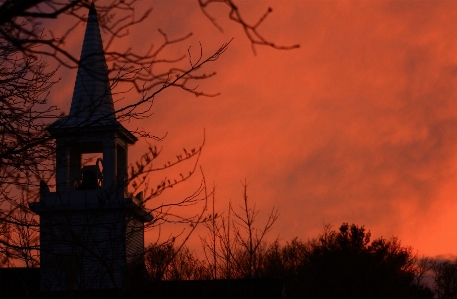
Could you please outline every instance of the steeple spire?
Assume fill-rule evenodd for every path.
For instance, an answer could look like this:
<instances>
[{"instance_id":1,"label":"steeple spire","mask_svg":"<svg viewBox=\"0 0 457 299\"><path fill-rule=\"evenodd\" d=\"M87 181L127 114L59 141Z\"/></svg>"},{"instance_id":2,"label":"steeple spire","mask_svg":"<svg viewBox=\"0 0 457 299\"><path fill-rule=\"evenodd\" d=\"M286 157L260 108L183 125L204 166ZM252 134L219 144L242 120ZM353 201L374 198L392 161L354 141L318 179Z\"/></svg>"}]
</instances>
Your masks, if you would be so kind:
<instances>
[{"instance_id":1,"label":"steeple spire","mask_svg":"<svg viewBox=\"0 0 457 299\"><path fill-rule=\"evenodd\" d=\"M115 121L114 108L108 76L107 66L105 60L103 47L97 15L94 5L92 5L89 11L88 22L86 28L75 86L69 116L80 120L92 122L101 119L103 124L109 121Z\"/></svg>"},{"instance_id":2,"label":"steeple spire","mask_svg":"<svg viewBox=\"0 0 457 299\"><path fill-rule=\"evenodd\" d=\"M71 105L70 111L69 115L52 124L48 129L61 128L66 128L83 126L118 125L119 123L116 119L108 75L108 71L105 58L96 9L92 3L90 8L83 43Z\"/></svg>"},{"instance_id":3,"label":"steeple spire","mask_svg":"<svg viewBox=\"0 0 457 299\"><path fill-rule=\"evenodd\" d=\"M71 131L80 134L86 134L89 130L92 135L96 131L114 130L124 138L131 144L136 142L137 138L121 125L116 118L108 74L108 69L106 64L97 13L94 5L92 2L89 12L77 74L69 115L62 118L49 125L47 129L53 136L66 135Z\"/></svg>"}]
</instances>

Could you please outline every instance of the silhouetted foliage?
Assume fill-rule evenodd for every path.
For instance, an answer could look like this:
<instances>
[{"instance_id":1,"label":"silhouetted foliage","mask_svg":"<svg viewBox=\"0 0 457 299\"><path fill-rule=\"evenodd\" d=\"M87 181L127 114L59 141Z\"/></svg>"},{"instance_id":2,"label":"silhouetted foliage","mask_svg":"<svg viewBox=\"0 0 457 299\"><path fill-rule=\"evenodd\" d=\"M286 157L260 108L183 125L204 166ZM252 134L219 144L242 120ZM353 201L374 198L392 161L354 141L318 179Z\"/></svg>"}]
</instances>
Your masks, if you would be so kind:
<instances>
[{"instance_id":1,"label":"silhouetted foliage","mask_svg":"<svg viewBox=\"0 0 457 299\"><path fill-rule=\"evenodd\" d=\"M204 264L185 246L178 248L174 247L174 242L167 242L169 243L158 244L154 244L147 247L145 251L145 261L148 281L175 280L196 280L209 279L211 278L208 267Z\"/></svg>"},{"instance_id":2,"label":"silhouetted foliage","mask_svg":"<svg viewBox=\"0 0 457 299\"><path fill-rule=\"evenodd\" d=\"M457 298L457 260L452 261L435 261L432 267L434 274L434 290L436 299L446 299Z\"/></svg>"},{"instance_id":3,"label":"silhouetted foliage","mask_svg":"<svg viewBox=\"0 0 457 299\"><path fill-rule=\"evenodd\" d=\"M323 233L318 238L305 243L295 240L288 244L281 250L277 249L276 253L279 257L272 254L269 260L282 259L284 268L279 271L288 282L288 295L292 298L433 298L433 294L430 289L421 284L417 284L415 278L417 271L417 259L410 248L403 247L396 238L387 239L379 238L370 243L371 234L361 227L344 223L337 232L326 227ZM297 257L298 260L294 261L293 257ZM269 267L276 264L271 262ZM276 268L280 268L277 261ZM270 275L274 274L266 272Z\"/></svg>"},{"instance_id":4,"label":"silhouetted foliage","mask_svg":"<svg viewBox=\"0 0 457 299\"><path fill-rule=\"evenodd\" d=\"M285 281L295 281L299 275L299 270L301 269L303 262L310 253L310 244L302 242L297 238L295 238L282 247L277 241L269 247L269 250L265 253L261 276L269 278L278 278Z\"/></svg>"},{"instance_id":5,"label":"silhouetted foliage","mask_svg":"<svg viewBox=\"0 0 457 299\"><path fill-rule=\"evenodd\" d=\"M230 202L227 214L218 215L213 211L209 221L205 223L211 234L201 240L205 250L207 265L213 278L265 278L282 280L286 287L287 298L433 298L433 292L423 283L424 273L429 270L428 260L418 259L411 248L402 246L398 239L393 237L389 239L379 238L371 242L371 233L362 227L345 223L336 231L327 226L317 238L304 242L296 238L282 246L277 240L270 244L263 241L279 214L274 208L269 215L265 226L260 229L254 225L259 212L252 203L248 204L247 186L244 182L244 205L239 206L242 213L235 211Z\"/></svg>"},{"instance_id":6,"label":"silhouetted foliage","mask_svg":"<svg viewBox=\"0 0 457 299\"><path fill-rule=\"evenodd\" d=\"M265 243L262 250L257 252L255 271L252 276L239 270L240 262L234 261L225 264L219 256L221 249L216 250L218 264L216 269L218 276L214 277L214 266L210 258L203 262L186 249L176 261L181 261L174 265L170 262L175 251L172 244L166 244L161 247L149 248L146 259L151 279L162 280L213 279L228 278L219 275L231 273L231 279L268 279L283 283L286 298L365 298L389 298L430 299L435 297L432 291L425 283L424 275L430 268L430 259L418 259L411 248L402 246L398 239L393 237L389 239L379 238L371 241L371 233L362 226L344 223L337 232L326 225L323 233L316 238L303 242L296 238L282 246L278 241L269 244ZM437 288L437 298L455 298L457 270L456 263L444 262L435 265ZM235 258L246 255L245 247L232 247L229 256ZM202 243L208 250L210 242ZM179 274L174 276L173 271Z\"/></svg>"}]
</instances>

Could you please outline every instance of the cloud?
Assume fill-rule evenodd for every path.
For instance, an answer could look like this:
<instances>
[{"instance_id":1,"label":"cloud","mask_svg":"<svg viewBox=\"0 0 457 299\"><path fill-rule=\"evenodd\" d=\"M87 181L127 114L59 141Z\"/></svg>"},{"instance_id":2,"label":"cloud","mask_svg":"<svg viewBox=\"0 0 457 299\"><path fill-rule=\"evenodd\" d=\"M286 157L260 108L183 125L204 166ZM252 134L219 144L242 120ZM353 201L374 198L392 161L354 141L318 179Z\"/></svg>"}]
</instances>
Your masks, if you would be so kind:
<instances>
[{"instance_id":1,"label":"cloud","mask_svg":"<svg viewBox=\"0 0 457 299\"><path fill-rule=\"evenodd\" d=\"M457 40L454 31L456 4L450 1L288 1L280 2L256 2L248 16L260 15L265 7L273 6L273 13L265 23L262 33L281 44L301 43L300 50L280 51L258 47L258 56L253 56L248 42L240 28L225 19L226 11L212 8L226 31L221 35L201 13L194 2L180 1L171 6L167 1L155 1L153 13L147 26L133 34L128 46L139 47L147 41L157 42L159 37L153 28L162 28L175 36L191 31L195 34L189 41L171 49L171 54L186 53L189 45L198 52L201 43L205 56L231 38L235 38L226 53L206 70L219 72L216 78L200 83L198 88L221 93L217 98L195 98L183 92L167 91L156 97L154 114L150 119L131 123L127 127L141 127L161 136L168 132L168 138L160 144L171 157L184 146L195 146L201 141L204 127L206 131L206 144L201 162L208 180L216 182L218 201L222 207L228 199L241 200L240 180L247 178L251 183L249 191L258 208L266 212L274 205L282 212L275 231L287 239L296 236L306 239L321 231L323 222L339 226L344 221L367 226L375 235L398 236L407 245L411 245L423 253L434 255L452 253L456 244L449 241L456 207L453 200L457 167L457 105L456 100ZM147 147L141 140L130 152L132 161Z\"/></svg>"}]
</instances>

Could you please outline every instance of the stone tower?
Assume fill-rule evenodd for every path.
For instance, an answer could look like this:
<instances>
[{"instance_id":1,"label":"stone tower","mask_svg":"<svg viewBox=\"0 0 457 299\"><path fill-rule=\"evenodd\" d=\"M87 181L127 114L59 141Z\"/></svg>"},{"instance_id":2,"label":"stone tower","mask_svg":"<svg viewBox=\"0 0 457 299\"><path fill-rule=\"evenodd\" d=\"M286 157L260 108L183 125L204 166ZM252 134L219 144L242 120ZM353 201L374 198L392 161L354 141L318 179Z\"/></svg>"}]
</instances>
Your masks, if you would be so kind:
<instances>
[{"instance_id":1,"label":"stone tower","mask_svg":"<svg viewBox=\"0 0 457 299\"><path fill-rule=\"evenodd\" d=\"M152 216L141 207L141 195L134 197L127 192L128 146L133 144L138 140L116 120L96 10L93 6L90 10L69 114L50 125L47 129L56 140L56 191L52 193L44 182L40 185L40 202L30 203L30 209L40 216L40 243L41 291L117 288L125 286L127 269L142 262L144 243L144 223L152 220ZM93 161L85 162L86 156L94 156Z\"/></svg>"}]
</instances>

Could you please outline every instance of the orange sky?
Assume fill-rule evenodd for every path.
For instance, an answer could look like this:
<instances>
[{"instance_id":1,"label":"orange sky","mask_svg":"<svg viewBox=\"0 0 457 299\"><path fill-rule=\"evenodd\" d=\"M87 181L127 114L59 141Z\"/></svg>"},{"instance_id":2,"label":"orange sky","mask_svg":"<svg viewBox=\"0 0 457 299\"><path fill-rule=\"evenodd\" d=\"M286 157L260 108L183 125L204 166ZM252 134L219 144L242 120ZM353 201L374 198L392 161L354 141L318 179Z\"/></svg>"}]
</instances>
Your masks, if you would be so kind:
<instances>
[{"instance_id":1,"label":"orange sky","mask_svg":"<svg viewBox=\"0 0 457 299\"><path fill-rule=\"evenodd\" d=\"M200 84L199 89L222 94L215 98L200 98L178 91L167 91L157 97L154 107L155 114L148 119L124 125L129 129L139 126L159 136L169 133L163 144L165 157L173 157L185 147L198 146L206 129L206 143L201 161L207 182L217 184L217 207L222 210L231 198L235 202L243 200L240 180L248 179L250 198L265 215L273 205L282 213L271 235L280 237L285 241L297 236L305 240L321 233L324 223L331 223L335 228L344 222L365 225L375 237L397 236L405 244L426 255L457 255L455 221L457 210L455 196L457 189L457 37L454 31L457 7L456 1L354 1L252 0L236 1L249 17L258 17L271 5L273 12L260 31L272 40L286 45L300 43L301 49L286 51L257 47L257 56L253 55L250 45L239 27L227 20L225 9L211 8L224 30L223 35L202 15L195 0L151 1L154 9L148 21L132 33L123 43L138 49L158 39L157 27L174 36L194 32L193 38L172 49L186 54L188 46L197 54L200 41L206 56L233 37L229 50L206 70L219 72L216 77ZM67 70L59 72L63 81L51 93L50 99L67 113L76 74ZM147 150L146 142L140 141L130 150L130 162ZM80 51L83 31L69 46ZM183 194L179 192L164 194L158 201L164 201ZM185 187L191 190L196 186L189 184Z\"/></svg>"}]
</instances>

